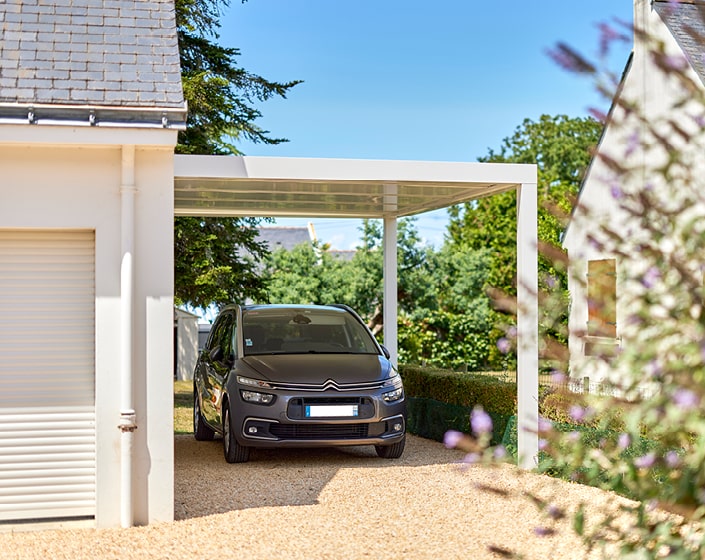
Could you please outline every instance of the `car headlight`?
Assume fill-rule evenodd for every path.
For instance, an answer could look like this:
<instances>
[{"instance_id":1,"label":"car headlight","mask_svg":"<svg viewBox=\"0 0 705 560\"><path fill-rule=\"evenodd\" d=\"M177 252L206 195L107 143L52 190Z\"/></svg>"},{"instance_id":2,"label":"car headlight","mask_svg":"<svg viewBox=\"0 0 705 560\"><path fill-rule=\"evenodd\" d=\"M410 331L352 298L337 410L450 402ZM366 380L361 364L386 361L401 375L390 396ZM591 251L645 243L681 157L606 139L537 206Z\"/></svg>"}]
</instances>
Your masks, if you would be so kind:
<instances>
[{"instance_id":1,"label":"car headlight","mask_svg":"<svg viewBox=\"0 0 705 560\"><path fill-rule=\"evenodd\" d=\"M241 390L240 392L243 399L247 402L267 405L272 403L274 399L274 395L270 394L262 393L254 391L245 390Z\"/></svg>"},{"instance_id":2,"label":"car headlight","mask_svg":"<svg viewBox=\"0 0 705 560\"><path fill-rule=\"evenodd\" d=\"M237 382L242 385L261 388L271 388L271 385L265 381L261 380L248 378L241 376L237 376Z\"/></svg>"},{"instance_id":3,"label":"car headlight","mask_svg":"<svg viewBox=\"0 0 705 560\"><path fill-rule=\"evenodd\" d=\"M395 390L383 393L382 396L383 400L387 402L391 402L399 400L403 395L403 388L400 387Z\"/></svg>"},{"instance_id":4,"label":"car headlight","mask_svg":"<svg viewBox=\"0 0 705 560\"><path fill-rule=\"evenodd\" d=\"M385 382L383 386L385 388L392 388L392 390L384 392L382 395L383 401L390 402L397 401L403 397L403 384L401 378L397 370L392 370L389 378Z\"/></svg>"}]
</instances>

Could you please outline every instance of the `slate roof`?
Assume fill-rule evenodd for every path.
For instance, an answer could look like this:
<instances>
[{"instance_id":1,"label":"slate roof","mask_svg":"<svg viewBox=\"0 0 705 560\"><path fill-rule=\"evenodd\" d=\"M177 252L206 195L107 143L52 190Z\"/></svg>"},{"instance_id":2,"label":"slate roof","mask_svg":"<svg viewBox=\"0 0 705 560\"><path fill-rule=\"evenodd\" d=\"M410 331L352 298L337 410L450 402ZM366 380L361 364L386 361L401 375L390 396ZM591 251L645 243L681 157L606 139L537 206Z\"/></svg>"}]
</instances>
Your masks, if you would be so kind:
<instances>
[{"instance_id":1,"label":"slate roof","mask_svg":"<svg viewBox=\"0 0 705 560\"><path fill-rule=\"evenodd\" d=\"M21 118L26 122L48 120L91 120L90 124L128 121L143 125L184 127L186 115L181 79L174 4L173 0L0 0L0 120Z\"/></svg>"},{"instance_id":2,"label":"slate roof","mask_svg":"<svg viewBox=\"0 0 705 560\"><path fill-rule=\"evenodd\" d=\"M674 37L701 81L705 84L705 0L683 0L677 1L655 0L653 7Z\"/></svg>"},{"instance_id":3,"label":"slate roof","mask_svg":"<svg viewBox=\"0 0 705 560\"><path fill-rule=\"evenodd\" d=\"M289 251L303 243L310 244L311 240L308 228L304 227L262 227L258 229L258 241L262 241L266 243L270 251L275 251L282 248Z\"/></svg>"}]
</instances>

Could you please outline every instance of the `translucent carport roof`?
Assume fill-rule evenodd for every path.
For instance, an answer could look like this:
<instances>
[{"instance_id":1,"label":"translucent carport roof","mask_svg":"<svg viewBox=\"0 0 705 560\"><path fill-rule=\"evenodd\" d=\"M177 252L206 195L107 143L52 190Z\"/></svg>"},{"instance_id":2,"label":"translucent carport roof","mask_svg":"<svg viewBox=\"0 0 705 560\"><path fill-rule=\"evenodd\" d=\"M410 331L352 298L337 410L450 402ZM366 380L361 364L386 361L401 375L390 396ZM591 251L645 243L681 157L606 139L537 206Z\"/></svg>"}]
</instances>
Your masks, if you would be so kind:
<instances>
[{"instance_id":1,"label":"translucent carport roof","mask_svg":"<svg viewBox=\"0 0 705 560\"><path fill-rule=\"evenodd\" d=\"M481 163L260 157L175 155L174 202L176 215L216 216L246 216L356 218L386 218L408 216L518 188L522 184L536 183L536 169L534 165Z\"/></svg>"},{"instance_id":2,"label":"translucent carport roof","mask_svg":"<svg viewBox=\"0 0 705 560\"><path fill-rule=\"evenodd\" d=\"M174 211L176 215L211 216L245 216L357 218L384 218L383 248L384 254L383 317L397 317L396 218L441 208L511 190L517 190L517 344L518 442L519 464L525 468L533 468L538 454L538 327L537 272L537 165L516 164L254 157L176 155L174 166ZM394 363L397 355L397 322L384 320L384 339Z\"/></svg>"}]
</instances>

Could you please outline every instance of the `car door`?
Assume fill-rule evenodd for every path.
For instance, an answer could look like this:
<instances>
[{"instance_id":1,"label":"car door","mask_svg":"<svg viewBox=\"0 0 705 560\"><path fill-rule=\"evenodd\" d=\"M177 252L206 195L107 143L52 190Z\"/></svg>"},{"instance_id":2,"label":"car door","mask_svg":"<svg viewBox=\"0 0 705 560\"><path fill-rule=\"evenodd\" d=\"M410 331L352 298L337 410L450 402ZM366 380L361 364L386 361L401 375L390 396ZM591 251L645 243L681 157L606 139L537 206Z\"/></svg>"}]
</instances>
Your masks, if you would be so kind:
<instances>
[{"instance_id":1,"label":"car door","mask_svg":"<svg viewBox=\"0 0 705 560\"><path fill-rule=\"evenodd\" d=\"M224 379L233 362L232 344L234 316L232 312L226 312L220 314L213 327L213 335L210 339L203 358L202 413L207 422L213 426L220 426L220 404L222 400Z\"/></svg>"}]
</instances>

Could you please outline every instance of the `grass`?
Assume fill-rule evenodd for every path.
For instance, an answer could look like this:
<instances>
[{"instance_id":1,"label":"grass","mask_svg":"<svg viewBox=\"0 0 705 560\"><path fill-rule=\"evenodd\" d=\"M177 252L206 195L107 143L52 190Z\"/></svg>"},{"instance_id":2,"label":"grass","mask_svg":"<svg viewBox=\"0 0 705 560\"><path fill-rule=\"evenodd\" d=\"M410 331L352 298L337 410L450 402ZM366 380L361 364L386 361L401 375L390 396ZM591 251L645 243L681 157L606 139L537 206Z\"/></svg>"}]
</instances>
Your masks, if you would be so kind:
<instances>
[{"instance_id":1,"label":"grass","mask_svg":"<svg viewBox=\"0 0 705 560\"><path fill-rule=\"evenodd\" d=\"M174 430L175 434L193 434L193 381L174 381Z\"/></svg>"}]
</instances>

